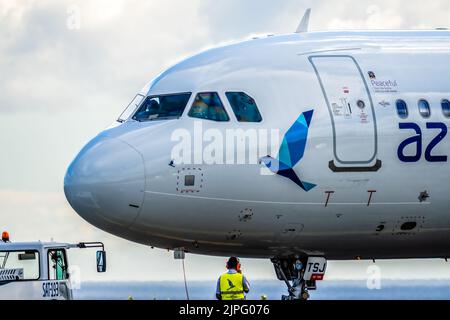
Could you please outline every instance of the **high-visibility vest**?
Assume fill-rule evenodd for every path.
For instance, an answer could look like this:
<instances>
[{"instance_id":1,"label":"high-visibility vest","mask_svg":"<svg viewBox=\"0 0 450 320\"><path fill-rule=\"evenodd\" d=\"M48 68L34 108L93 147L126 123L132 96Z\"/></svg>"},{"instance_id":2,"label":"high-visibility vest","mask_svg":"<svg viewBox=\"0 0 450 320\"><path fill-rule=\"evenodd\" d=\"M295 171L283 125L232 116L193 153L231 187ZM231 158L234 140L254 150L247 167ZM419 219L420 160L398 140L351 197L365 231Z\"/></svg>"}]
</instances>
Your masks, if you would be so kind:
<instances>
[{"instance_id":1,"label":"high-visibility vest","mask_svg":"<svg viewBox=\"0 0 450 320\"><path fill-rule=\"evenodd\" d=\"M220 277L220 291L222 300L243 300L245 299L243 283L243 275L239 273L232 274L226 273Z\"/></svg>"}]
</instances>

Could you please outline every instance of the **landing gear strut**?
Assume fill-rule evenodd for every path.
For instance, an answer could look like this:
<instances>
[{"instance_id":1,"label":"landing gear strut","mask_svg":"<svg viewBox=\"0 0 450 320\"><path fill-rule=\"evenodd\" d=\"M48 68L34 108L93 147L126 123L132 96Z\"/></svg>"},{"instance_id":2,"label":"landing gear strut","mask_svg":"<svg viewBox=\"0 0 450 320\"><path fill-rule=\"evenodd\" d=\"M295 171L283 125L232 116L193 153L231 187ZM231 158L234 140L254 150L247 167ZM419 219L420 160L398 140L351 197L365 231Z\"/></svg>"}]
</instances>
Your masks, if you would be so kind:
<instances>
[{"instance_id":1,"label":"landing gear strut","mask_svg":"<svg viewBox=\"0 0 450 320\"><path fill-rule=\"evenodd\" d=\"M277 258L271 259L278 279L285 282L288 289L289 295L283 295L281 300L308 300L310 296L309 294L309 290L316 290L316 280L322 280L326 269L326 259L322 257L307 257L305 258L295 257L289 258Z\"/></svg>"}]
</instances>

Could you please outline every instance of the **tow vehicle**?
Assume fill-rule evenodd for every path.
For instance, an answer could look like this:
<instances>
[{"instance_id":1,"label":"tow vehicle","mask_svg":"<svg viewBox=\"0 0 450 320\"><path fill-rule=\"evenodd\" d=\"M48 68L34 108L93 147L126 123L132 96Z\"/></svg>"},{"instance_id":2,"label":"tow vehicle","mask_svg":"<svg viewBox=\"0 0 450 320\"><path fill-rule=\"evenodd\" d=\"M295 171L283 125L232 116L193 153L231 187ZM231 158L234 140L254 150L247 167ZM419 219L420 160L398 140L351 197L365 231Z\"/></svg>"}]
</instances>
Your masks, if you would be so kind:
<instances>
[{"instance_id":1,"label":"tow vehicle","mask_svg":"<svg viewBox=\"0 0 450 320\"><path fill-rule=\"evenodd\" d=\"M60 243L52 242L21 242L13 243L9 241L9 233L3 232L0 244L0 300L73 300L73 295L67 253L69 249L102 248L96 252L97 272L101 273L106 272L106 252L104 248L104 244L100 242L81 242L77 244Z\"/></svg>"}]
</instances>

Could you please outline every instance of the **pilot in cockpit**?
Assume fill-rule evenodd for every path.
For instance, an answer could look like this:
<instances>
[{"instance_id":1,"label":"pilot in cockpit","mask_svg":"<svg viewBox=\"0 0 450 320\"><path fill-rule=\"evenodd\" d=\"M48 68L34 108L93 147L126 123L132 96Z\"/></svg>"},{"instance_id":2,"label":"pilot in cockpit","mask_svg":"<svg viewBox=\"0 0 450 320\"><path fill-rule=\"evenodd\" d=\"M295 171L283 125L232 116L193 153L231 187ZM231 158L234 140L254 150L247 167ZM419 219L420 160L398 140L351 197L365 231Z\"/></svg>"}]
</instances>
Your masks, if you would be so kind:
<instances>
[{"instance_id":1,"label":"pilot in cockpit","mask_svg":"<svg viewBox=\"0 0 450 320\"><path fill-rule=\"evenodd\" d=\"M135 118L139 120L148 120L158 115L160 107L159 103L156 99L152 99L146 104L145 108L141 108L141 110L136 114Z\"/></svg>"}]
</instances>

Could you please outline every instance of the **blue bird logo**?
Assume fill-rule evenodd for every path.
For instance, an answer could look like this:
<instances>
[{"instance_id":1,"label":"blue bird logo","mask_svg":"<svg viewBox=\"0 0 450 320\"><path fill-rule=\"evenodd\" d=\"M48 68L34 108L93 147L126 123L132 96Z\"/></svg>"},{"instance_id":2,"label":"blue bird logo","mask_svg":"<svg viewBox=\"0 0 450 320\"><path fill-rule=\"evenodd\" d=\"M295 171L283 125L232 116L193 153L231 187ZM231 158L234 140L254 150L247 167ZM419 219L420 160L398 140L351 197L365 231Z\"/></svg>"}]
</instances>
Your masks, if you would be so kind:
<instances>
[{"instance_id":1,"label":"blue bird logo","mask_svg":"<svg viewBox=\"0 0 450 320\"><path fill-rule=\"evenodd\" d=\"M232 290L231 289L235 288L235 286L231 280L227 279L229 287L228 290Z\"/></svg>"},{"instance_id":2,"label":"blue bird logo","mask_svg":"<svg viewBox=\"0 0 450 320\"><path fill-rule=\"evenodd\" d=\"M301 114L300 116L287 132L281 144L277 159L275 159L270 156L261 158L260 161L270 170L274 173L287 178L291 180L304 190L307 192L316 187L316 185L301 180L293 169L294 166L303 158L306 146L310 124L313 116L314 110L310 110Z\"/></svg>"}]
</instances>

